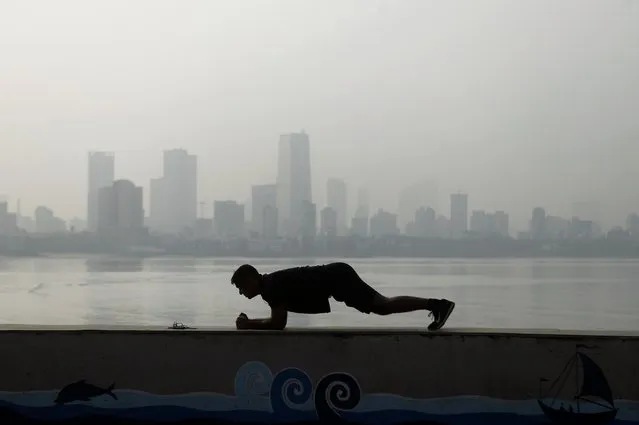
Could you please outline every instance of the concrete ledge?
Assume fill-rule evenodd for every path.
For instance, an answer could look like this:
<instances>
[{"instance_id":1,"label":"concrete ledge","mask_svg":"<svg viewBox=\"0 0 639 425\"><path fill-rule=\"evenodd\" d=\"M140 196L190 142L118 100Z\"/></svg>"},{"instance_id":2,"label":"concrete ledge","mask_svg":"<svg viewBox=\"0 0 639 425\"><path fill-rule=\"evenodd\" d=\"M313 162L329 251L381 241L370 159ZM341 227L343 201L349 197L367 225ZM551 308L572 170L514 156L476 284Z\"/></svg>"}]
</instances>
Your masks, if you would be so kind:
<instances>
[{"instance_id":1,"label":"concrete ledge","mask_svg":"<svg viewBox=\"0 0 639 425\"><path fill-rule=\"evenodd\" d=\"M605 339L639 339L639 332L598 330L523 329L471 328L447 328L434 332L430 332L423 328L357 328L343 327L321 328L317 327L305 328L288 328L282 331L255 330L245 330L239 331L229 327L192 327L185 329L172 329L168 326L91 326L1 325L0 333L14 332L27 333L120 333L149 334L200 333L229 336L264 335L284 337L295 335L352 336L374 335L379 336L416 335L432 337L445 336L486 337L510 337L576 339L588 338Z\"/></svg>"},{"instance_id":2,"label":"concrete ledge","mask_svg":"<svg viewBox=\"0 0 639 425\"><path fill-rule=\"evenodd\" d=\"M181 330L153 327L6 326L0 329L0 418L11 424L57 423L216 424L286 423L292 425L317 423L460 424L539 424L556 414L566 423L607 423L639 425L639 333L543 330L447 329L432 333L421 329L394 329L308 328L279 331L238 331L228 328L208 328ZM585 410L586 400L576 404L575 393L600 399L601 403ZM550 393L553 383L565 373L574 374L560 381L570 384ZM604 416L573 416L584 414L600 414Z\"/></svg>"}]
</instances>

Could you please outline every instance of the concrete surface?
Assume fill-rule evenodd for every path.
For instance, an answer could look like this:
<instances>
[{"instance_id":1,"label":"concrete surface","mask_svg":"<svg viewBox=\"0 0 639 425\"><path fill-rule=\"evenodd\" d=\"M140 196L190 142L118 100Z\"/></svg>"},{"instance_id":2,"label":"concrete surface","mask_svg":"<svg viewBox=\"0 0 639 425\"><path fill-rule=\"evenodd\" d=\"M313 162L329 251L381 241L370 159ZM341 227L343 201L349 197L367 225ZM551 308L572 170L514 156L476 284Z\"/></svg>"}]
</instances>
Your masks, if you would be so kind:
<instances>
[{"instance_id":1,"label":"concrete surface","mask_svg":"<svg viewBox=\"0 0 639 425\"><path fill-rule=\"evenodd\" d=\"M136 389L156 394L177 394L199 392L234 393L234 379L239 367L250 361L261 361L275 371L292 366L304 370L315 382L328 373L343 371L356 377L364 393L388 393L408 397L425 398L473 395L519 400L537 398L540 378L555 379L579 344L602 368L617 399L639 400L639 387L635 379L639 374L639 334L600 332L577 332L513 330L443 330L435 333L406 329L291 329L283 332L237 331L226 329L169 330L165 328L130 328L16 327L5 326L0 332L0 391L14 392L58 389L81 378L105 387L115 381L118 388Z\"/></svg>"}]
</instances>

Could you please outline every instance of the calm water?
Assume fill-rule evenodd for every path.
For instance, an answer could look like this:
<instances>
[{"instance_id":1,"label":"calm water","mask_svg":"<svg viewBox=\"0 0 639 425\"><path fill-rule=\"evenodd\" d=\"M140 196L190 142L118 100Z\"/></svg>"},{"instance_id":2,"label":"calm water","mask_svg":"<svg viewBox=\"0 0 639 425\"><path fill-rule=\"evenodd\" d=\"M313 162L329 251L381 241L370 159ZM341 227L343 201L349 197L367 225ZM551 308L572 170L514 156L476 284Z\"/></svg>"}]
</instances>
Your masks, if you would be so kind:
<instances>
[{"instance_id":1,"label":"calm water","mask_svg":"<svg viewBox=\"0 0 639 425\"><path fill-rule=\"evenodd\" d=\"M174 321L197 326L232 326L238 313L244 311L251 317L267 315L269 309L261 299L250 301L241 297L228 281L234 268L248 259L193 259L189 258L121 259L110 257L57 257L34 259L0 259L0 322L15 324L94 324L169 325ZM407 294L428 297L446 297L456 301L457 307L449 322L451 327L474 327L639 330L639 260L453 260L375 260L351 261L365 280L386 295ZM425 312L385 317L366 316L334 302L332 314L312 316L293 316L291 326L349 326L382 327L423 326L428 323ZM290 260L253 260L263 273L301 263Z\"/></svg>"}]
</instances>

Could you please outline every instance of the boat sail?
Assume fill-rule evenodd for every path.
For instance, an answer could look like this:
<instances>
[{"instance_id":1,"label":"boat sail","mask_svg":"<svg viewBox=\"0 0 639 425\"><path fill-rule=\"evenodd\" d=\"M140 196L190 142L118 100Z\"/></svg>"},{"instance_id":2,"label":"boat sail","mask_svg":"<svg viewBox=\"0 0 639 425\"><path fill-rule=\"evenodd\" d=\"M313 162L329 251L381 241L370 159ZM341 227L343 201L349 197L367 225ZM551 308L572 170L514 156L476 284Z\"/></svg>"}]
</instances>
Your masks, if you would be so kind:
<instances>
[{"instance_id":1,"label":"boat sail","mask_svg":"<svg viewBox=\"0 0 639 425\"><path fill-rule=\"evenodd\" d=\"M540 396L538 403L547 418L557 425L603 425L611 423L616 417L618 410L615 406L612 391L602 370L592 359L582 352L577 351L566 364L563 371L555 380L548 391L546 397ZM570 404L566 409L561 402L560 408L556 406L557 398L565 384L573 369L575 373L578 393L574 396L576 409ZM556 390L550 404L544 401L552 391ZM593 407L584 412L582 404L588 404ZM579 384L581 374L581 386Z\"/></svg>"}]
</instances>

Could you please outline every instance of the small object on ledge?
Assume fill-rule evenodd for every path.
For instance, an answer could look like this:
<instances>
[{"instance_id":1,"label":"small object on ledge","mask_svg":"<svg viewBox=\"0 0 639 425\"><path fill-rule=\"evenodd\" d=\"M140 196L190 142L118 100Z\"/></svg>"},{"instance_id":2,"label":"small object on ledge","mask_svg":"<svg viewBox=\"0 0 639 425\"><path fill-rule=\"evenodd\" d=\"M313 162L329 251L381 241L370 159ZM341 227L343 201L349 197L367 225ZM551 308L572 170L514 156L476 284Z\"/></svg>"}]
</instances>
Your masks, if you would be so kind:
<instances>
[{"instance_id":1,"label":"small object on ledge","mask_svg":"<svg viewBox=\"0 0 639 425\"><path fill-rule=\"evenodd\" d=\"M172 326L171 325L168 329L180 330L189 329L196 329L188 326L187 326L180 322L176 321L175 321Z\"/></svg>"}]
</instances>

